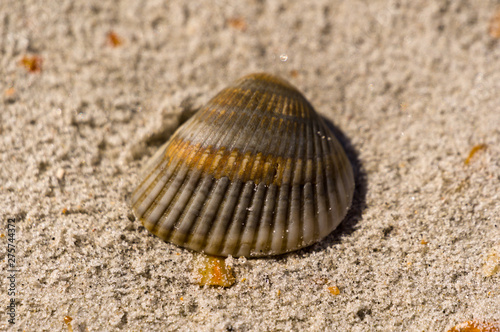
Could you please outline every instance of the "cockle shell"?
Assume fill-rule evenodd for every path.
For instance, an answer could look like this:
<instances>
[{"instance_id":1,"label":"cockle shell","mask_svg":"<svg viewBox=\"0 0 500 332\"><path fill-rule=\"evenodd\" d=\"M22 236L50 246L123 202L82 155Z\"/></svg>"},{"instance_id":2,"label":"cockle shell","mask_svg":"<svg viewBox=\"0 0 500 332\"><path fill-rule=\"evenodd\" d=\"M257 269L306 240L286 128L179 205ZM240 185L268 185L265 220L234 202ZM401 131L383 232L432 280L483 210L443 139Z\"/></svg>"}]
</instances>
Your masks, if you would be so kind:
<instances>
[{"instance_id":1,"label":"cockle shell","mask_svg":"<svg viewBox=\"0 0 500 332\"><path fill-rule=\"evenodd\" d=\"M227 256L263 256L283 254L318 242L335 229L345 216L353 198L354 182L352 167L342 147L323 121L300 92L286 81L272 75L260 73L244 77L218 94L176 131L167 143L163 145L146 166L143 179L132 194L131 203L134 212L148 230L162 239L186 248L212 255Z\"/></svg>"}]
</instances>

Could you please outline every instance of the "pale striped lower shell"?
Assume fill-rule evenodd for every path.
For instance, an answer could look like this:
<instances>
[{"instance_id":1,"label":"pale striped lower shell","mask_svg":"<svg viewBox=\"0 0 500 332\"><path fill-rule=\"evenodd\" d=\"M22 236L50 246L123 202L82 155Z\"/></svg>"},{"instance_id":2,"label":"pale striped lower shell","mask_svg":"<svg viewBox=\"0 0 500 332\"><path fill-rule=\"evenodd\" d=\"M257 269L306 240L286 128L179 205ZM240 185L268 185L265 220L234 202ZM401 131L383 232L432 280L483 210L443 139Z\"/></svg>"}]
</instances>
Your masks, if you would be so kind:
<instances>
[{"instance_id":1,"label":"pale striped lower shell","mask_svg":"<svg viewBox=\"0 0 500 332\"><path fill-rule=\"evenodd\" d=\"M240 79L236 84L223 90L186 123L178 129L166 144L162 146L145 168L144 177L130 199L135 214L149 231L166 241L197 251L219 256L261 256L276 255L299 249L319 241L335 229L345 216L353 198L354 184L352 168L340 144L301 93L288 83L269 74L253 74Z\"/></svg>"}]
</instances>

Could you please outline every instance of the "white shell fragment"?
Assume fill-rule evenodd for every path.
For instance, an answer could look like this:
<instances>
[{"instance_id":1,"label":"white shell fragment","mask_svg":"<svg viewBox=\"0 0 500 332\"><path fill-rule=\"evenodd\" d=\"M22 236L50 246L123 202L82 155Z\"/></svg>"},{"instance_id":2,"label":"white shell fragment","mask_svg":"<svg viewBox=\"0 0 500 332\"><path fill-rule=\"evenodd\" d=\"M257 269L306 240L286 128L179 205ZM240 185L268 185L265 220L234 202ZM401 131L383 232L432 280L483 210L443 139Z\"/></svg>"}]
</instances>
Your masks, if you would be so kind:
<instances>
[{"instance_id":1,"label":"white shell fragment","mask_svg":"<svg viewBox=\"0 0 500 332\"><path fill-rule=\"evenodd\" d=\"M134 212L148 230L162 239L192 250L220 256L263 256L283 254L318 242L335 229L345 216L353 198L354 181L352 168L341 145L301 93L282 79L266 74L253 74L243 78L217 95L194 116L177 130L166 144L162 146L146 166L144 176L132 195L131 204Z\"/></svg>"}]
</instances>

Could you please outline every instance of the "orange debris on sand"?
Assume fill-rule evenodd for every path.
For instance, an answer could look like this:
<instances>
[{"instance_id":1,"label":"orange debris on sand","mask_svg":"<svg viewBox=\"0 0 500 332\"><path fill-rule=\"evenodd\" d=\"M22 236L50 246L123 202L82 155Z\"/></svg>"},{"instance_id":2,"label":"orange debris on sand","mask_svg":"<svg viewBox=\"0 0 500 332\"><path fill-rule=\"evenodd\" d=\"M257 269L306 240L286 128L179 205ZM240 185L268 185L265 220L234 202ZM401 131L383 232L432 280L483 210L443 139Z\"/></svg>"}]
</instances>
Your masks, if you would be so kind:
<instances>
[{"instance_id":1,"label":"orange debris on sand","mask_svg":"<svg viewBox=\"0 0 500 332\"><path fill-rule=\"evenodd\" d=\"M43 61L41 57L35 55L29 56L25 55L20 61L19 64L24 67L30 72L33 73L40 72L42 68L41 69L42 63Z\"/></svg>"},{"instance_id":2,"label":"orange debris on sand","mask_svg":"<svg viewBox=\"0 0 500 332\"><path fill-rule=\"evenodd\" d=\"M235 278L233 274L232 269L225 264L225 259L220 257L210 256L204 256L199 259L195 264L195 279L197 283L201 286L207 285L216 286L228 287L232 286L235 282Z\"/></svg>"},{"instance_id":3,"label":"orange debris on sand","mask_svg":"<svg viewBox=\"0 0 500 332\"><path fill-rule=\"evenodd\" d=\"M423 239L422 239L420 243L423 245L427 245L429 243Z\"/></svg>"},{"instance_id":4,"label":"orange debris on sand","mask_svg":"<svg viewBox=\"0 0 500 332\"><path fill-rule=\"evenodd\" d=\"M231 27L235 29L243 32L246 31L247 27L247 24L244 18L242 17L235 17L227 20L227 24Z\"/></svg>"},{"instance_id":5,"label":"orange debris on sand","mask_svg":"<svg viewBox=\"0 0 500 332\"><path fill-rule=\"evenodd\" d=\"M10 97L15 94L16 91L14 87L12 87L6 90L5 91L4 93L6 97Z\"/></svg>"},{"instance_id":6,"label":"orange debris on sand","mask_svg":"<svg viewBox=\"0 0 500 332\"><path fill-rule=\"evenodd\" d=\"M64 316L63 320L66 325L67 325L68 329L69 332L72 332L73 330L71 324L72 319L73 321L72 317L68 316Z\"/></svg>"},{"instance_id":7,"label":"orange debris on sand","mask_svg":"<svg viewBox=\"0 0 500 332\"><path fill-rule=\"evenodd\" d=\"M333 295L339 295L340 293L340 289L336 286L330 286L332 287L328 287L328 291Z\"/></svg>"},{"instance_id":8,"label":"orange debris on sand","mask_svg":"<svg viewBox=\"0 0 500 332\"><path fill-rule=\"evenodd\" d=\"M113 31L109 31L111 32L108 32L107 37L108 43L113 47L117 47L122 45L123 44L123 40Z\"/></svg>"},{"instance_id":9,"label":"orange debris on sand","mask_svg":"<svg viewBox=\"0 0 500 332\"><path fill-rule=\"evenodd\" d=\"M499 322L483 322L483 323L476 321L466 321L455 326L451 329L447 331L450 332L500 332L500 326Z\"/></svg>"},{"instance_id":10,"label":"orange debris on sand","mask_svg":"<svg viewBox=\"0 0 500 332\"><path fill-rule=\"evenodd\" d=\"M465 164L468 165L473 157L478 151L483 150L487 148L487 145L485 144L479 144L475 146L471 149L471 150L466 160L465 159Z\"/></svg>"},{"instance_id":11,"label":"orange debris on sand","mask_svg":"<svg viewBox=\"0 0 500 332\"><path fill-rule=\"evenodd\" d=\"M490 36L497 39L500 38L500 8L498 8L495 13L491 19L489 29L488 31Z\"/></svg>"}]
</instances>

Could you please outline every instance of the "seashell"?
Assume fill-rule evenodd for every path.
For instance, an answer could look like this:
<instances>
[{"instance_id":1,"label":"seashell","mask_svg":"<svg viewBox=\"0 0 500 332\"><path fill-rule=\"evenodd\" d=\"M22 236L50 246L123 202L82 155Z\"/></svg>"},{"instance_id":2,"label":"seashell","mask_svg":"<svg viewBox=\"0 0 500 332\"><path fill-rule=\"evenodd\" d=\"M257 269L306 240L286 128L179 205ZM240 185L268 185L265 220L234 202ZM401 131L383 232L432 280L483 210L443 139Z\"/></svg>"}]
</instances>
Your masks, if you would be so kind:
<instances>
[{"instance_id":1,"label":"seashell","mask_svg":"<svg viewBox=\"0 0 500 332\"><path fill-rule=\"evenodd\" d=\"M243 77L233 85L221 91L175 132L167 143L162 146L145 167L143 178L131 196L131 205L135 214L149 231L166 241L200 252L221 256L265 256L281 254L299 249L320 241L336 228L345 216L353 198L354 182L352 167L341 145L302 94L286 81L268 74L260 73Z\"/></svg>"}]
</instances>

